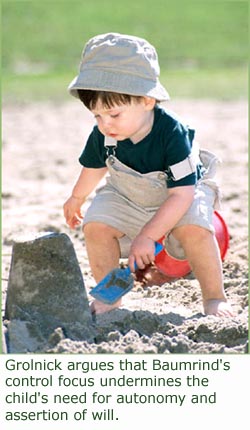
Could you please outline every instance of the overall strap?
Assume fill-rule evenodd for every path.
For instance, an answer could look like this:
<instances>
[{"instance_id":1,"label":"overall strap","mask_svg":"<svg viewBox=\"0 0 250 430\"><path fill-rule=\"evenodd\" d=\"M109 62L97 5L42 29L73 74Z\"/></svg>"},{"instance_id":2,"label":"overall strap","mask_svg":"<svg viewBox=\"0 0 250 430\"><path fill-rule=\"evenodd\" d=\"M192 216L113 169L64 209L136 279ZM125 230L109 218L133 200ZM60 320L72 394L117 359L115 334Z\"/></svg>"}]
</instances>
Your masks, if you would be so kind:
<instances>
[{"instance_id":1,"label":"overall strap","mask_svg":"<svg viewBox=\"0 0 250 430\"><path fill-rule=\"evenodd\" d=\"M197 165L202 163L199 157L199 147L198 143L194 140L191 152L188 156L187 158L180 162L170 166L169 167L170 172L166 173L170 173L173 180L179 180L190 174L196 172Z\"/></svg>"},{"instance_id":2,"label":"overall strap","mask_svg":"<svg viewBox=\"0 0 250 430\"><path fill-rule=\"evenodd\" d=\"M104 141L104 145L107 150L106 155L107 153L107 157L108 156L112 155L115 156L115 150L117 147L117 141L113 138L109 136L105 136Z\"/></svg>"}]
</instances>

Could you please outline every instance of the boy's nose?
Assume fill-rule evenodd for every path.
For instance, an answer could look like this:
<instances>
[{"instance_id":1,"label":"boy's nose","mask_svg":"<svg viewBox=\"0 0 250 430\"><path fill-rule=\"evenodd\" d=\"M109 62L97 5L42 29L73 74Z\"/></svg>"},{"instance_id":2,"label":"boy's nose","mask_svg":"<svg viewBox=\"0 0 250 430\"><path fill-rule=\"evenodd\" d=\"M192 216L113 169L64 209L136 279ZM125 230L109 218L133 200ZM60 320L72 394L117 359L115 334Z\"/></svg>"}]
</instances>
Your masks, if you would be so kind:
<instances>
[{"instance_id":1,"label":"boy's nose","mask_svg":"<svg viewBox=\"0 0 250 430\"><path fill-rule=\"evenodd\" d=\"M102 125L104 130L105 130L105 134L110 134L112 126L112 121L108 119L104 121L103 121Z\"/></svg>"}]
</instances>

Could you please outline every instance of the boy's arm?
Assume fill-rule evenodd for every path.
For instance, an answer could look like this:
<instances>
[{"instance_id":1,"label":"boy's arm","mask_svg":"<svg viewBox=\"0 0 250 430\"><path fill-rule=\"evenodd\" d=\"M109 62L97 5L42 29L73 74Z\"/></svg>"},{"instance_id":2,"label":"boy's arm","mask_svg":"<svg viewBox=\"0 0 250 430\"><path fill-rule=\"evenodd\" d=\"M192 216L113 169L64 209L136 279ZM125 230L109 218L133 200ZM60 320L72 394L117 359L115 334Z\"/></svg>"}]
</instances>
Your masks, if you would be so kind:
<instances>
[{"instance_id":1,"label":"boy's arm","mask_svg":"<svg viewBox=\"0 0 250 430\"><path fill-rule=\"evenodd\" d=\"M107 167L99 168L91 168L83 167L81 171L78 179L72 191L72 196L78 199L82 200L82 202L84 202L107 172Z\"/></svg>"},{"instance_id":2,"label":"boy's arm","mask_svg":"<svg viewBox=\"0 0 250 430\"><path fill-rule=\"evenodd\" d=\"M139 268L143 269L145 265L154 261L154 242L158 240L174 227L191 205L194 197L194 191L195 187L192 185L190 186L185 186L172 188L168 189L168 197L164 203L160 207L155 214L150 220L142 229L138 235L134 240L131 247L129 258L129 265L132 271L133 270L135 260Z\"/></svg>"},{"instance_id":3,"label":"boy's arm","mask_svg":"<svg viewBox=\"0 0 250 430\"><path fill-rule=\"evenodd\" d=\"M89 168L83 167L76 183L73 188L71 196L67 200L63 206L65 219L70 228L74 228L80 224L82 218L81 211L81 207L88 197L98 184L102 178L103 178L107 171L107 167L101 168Z\"/></svg>"}]
</instances>

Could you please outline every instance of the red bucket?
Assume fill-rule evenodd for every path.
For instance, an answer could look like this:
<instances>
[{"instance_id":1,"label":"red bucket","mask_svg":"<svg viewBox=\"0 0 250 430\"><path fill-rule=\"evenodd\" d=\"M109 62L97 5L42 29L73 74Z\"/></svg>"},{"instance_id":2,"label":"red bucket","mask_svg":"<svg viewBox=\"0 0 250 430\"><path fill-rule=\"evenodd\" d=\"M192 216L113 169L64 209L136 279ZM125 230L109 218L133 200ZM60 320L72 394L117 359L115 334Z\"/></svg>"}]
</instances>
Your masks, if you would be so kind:
<instances>
[{"instance_id":1,"label":"red bucket","mask_svg":"<svg viewBox=\"0 0 250 430\"><path fill-rule=\"evenodd\" d=\"M215 234L219 247L222 261L223 261L226 255L227 251L229 247L229 234L227 226L224 219L223 218L219 212L215 211L214 210L213 219L213 223L215 230Z\"/></svg>"},{"instance_id":2,"label":"red bucket","mask_svg":"<svg viewBox=\"0 0 250 430\"><path fill-rule=\"evenodd\" d=\"M170 277L177 278L183 277L188 274L191 270L190 266L187 260L179 260L169 255L164 248L155 258L155 263L158 269L166 275ZM220 251L221 259L224 260L226 254L229 246L229 235L227 226L222 216L216 211L214 211L213 218L213 223L215 230L215 234L219 247ZM159 241L159 243L163 244L165 237L162 237Z\"/></svg>"}]
</instances>

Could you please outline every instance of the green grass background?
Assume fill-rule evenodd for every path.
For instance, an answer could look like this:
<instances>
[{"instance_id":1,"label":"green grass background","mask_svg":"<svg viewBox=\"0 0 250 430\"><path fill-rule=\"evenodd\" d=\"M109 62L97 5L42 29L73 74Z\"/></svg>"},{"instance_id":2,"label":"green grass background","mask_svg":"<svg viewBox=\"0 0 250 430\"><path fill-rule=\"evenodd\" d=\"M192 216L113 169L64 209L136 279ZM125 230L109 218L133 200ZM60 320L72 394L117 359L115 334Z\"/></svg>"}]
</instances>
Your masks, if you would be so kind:
<instances>
[{"instance_id":1,"label":"green grass background","mask_svg":"<svg viewBox=\"0 0 250 430\"><path fill-rule=\"evenodd\" d=\"M247 98L248 32L248 1L230 0L124 0L2 0L2 100L27 101L37 99L68 100L67 86L77 73L81 52L87 40L94 35L112 31L136 35L147 39L157 48L161 69L161 81L167 88L172 98L191 97L226 99Z\"/></svg>"}]
</instances>

